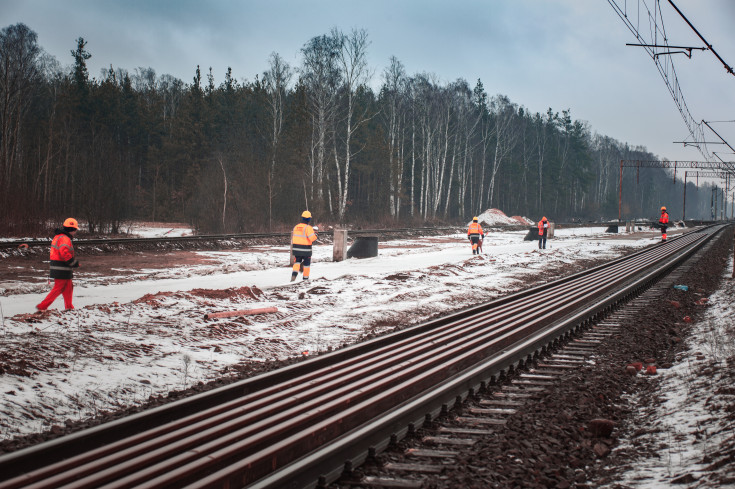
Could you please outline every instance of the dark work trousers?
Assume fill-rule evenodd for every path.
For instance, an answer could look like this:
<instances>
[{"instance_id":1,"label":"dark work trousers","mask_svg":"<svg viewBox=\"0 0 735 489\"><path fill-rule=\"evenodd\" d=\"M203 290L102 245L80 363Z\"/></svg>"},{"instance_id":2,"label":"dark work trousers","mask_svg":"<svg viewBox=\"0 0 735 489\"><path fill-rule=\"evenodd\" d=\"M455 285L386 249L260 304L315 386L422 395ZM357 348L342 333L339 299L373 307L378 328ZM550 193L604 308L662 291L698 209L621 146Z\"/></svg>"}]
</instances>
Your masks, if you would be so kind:
<instances>
[{"instance_id":1,"label":"dark work trousers","mask_svg":"<svg viewBox=\"0 0 735 489\"><path fill-rule=\"evenodd\" d=\"M539 249L545 249L546 245L548 229L544 229L543 234L539 236Z\"/></svg>"}]
</instances>

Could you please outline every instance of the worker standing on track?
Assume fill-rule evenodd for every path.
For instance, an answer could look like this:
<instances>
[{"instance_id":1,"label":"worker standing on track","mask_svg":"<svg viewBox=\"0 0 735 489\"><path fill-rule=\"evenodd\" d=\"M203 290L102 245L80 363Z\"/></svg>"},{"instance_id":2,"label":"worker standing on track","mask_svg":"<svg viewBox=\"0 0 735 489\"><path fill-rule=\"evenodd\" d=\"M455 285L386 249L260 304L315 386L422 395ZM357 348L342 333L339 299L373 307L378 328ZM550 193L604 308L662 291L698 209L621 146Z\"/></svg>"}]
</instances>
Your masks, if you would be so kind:
<instances>
[{"instance_id":1,"label":"worker standing on track","mask_svg":"<svg viewBox=\"0 0 735 489\"><path fill-rule=\"evenodd\" d=\"M71 310L75 309L72 302L73 296L73 268L79 267L79 262L76 260L72 240L79 228L77 220L73 218L67 218L63 224L63 229L55 229L56 234L51 243L50 258L50 278L54 278L54 286L47 296L41 303L36 306L36 310L45 311L59 295L63 295L65 310Z\"/></svg>"},{"instance_id":2,"label":"worker standing on track","mask_svg":"<svg viewBox=\"0 0 735 489\"><path fill-rule=\"evenodd\" d=\"M480 254L480 243L481 239L484 239L484 233L481 226L478 221L478 217L473 217L473 221L469 226L467 234L469 240L472 246L473 255Z\"/></svg>"},{"instance_id":3,"label":"worker standing on track","mask_svg":"<svg viewBox=\"0 0 735 489\"><path fill-rule=\"evenodd\" d=\"M661 208L661 215L659 219L659 226L661 230L662 242L665 242L667 239L667 229L669 221L669 216L664 205Z\"/></svg>"},{"instance_id":4,"label":"worker standing on track","mask_svg":"<svg viewBox=\"0 0 735 489\"><path fill-rule=\"evenodd\" d=\"M301 223L295 226L292 233L292 250L294 258L293 269L291 277L291 282L297 278L299 271L303 271L303 280L308 280L310 273L310 267L312 252L312 244L318 239L314 228L309 224L313 215L307 210L301 214Z\"/></svg>"},{"instance_id":5,"label":"worker standing on track","mask_svg":"<svg viewBox=\"0 0 735 489\"><path fill-rule=\"evenodd\" d=\"M549 223L545 216L538 222L539 242L539 249L545 249L546 245L547 237L548 233Z\"/></svg>"}]
</instances>

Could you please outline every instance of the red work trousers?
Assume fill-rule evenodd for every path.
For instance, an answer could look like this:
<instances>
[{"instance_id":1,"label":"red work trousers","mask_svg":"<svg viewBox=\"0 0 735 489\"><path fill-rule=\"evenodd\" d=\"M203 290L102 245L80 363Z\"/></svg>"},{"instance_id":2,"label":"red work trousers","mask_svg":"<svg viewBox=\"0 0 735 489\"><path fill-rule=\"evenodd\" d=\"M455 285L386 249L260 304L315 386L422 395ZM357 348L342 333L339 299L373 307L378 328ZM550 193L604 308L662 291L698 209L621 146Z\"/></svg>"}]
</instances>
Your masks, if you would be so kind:
<instances>
[{"instance_id":1,"label":"red work trousers","mask_svg":"<svg viewBox=\"0 0 735 489\"><path fill-rule=\"evenodd\" d=\"M46 310L54 301L59 295L63 295L64 301L65 309L75 309L72 304L73 288L73 284L71 279L54 279L54 286L47 296L41 303L36 306L38 310Z\"/></svg>"}]
</instances>

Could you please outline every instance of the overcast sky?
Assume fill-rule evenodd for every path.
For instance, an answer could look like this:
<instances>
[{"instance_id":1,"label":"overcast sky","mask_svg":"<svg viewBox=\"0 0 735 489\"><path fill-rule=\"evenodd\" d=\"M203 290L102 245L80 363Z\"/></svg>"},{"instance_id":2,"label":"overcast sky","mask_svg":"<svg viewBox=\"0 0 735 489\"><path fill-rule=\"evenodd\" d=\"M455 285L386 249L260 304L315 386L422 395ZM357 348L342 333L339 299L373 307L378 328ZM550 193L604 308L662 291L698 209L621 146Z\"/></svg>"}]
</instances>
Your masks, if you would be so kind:
<instances>
[{"instance_id":1,"label":"overcast sky","mask_svg":"<svg viewBox=\"0 0 735 489\"><path fill-rule=\"evenodd\" d=\"M101 70L111 65L132 72L138 67L153 68L158 75L170 74L190 84L198 64L204 73L212 67L216 85L221 83L229 66L238 80L251 80L267 69L268 56L275 51L296 68L300 63L300 49L312 37L328 33L333 26L347 32L354 28L367 30L370 42L369 57L374 73L373 85L377 87L390 56L396 56L405 66L408 74L435 73L444 84L463 77L473 86L479 77L490 95L503 94L532 111L571 109L572 118L587 121L595 131L634 145L643 145L660 157L675 160L702 160L698 150L672 142L684 140L689 133L654 63L642 48L625 46L636 41L606 0L263 0L125 0L0 0L1 28L21 21L37 33L40 46L68 67L77 37L83 37L92 56L88 63L90 75L99 78ZM685 99L695 121L735 121L735 79L710 52L695 52L691 60L682 54L672 56ZM727 63L735 66L735 0L675 0L676 4ZM703 46L667 1L661 0L661 10L671 45ZM735 147L735 123L713 123L713 127ZM627 4L633 18L638 0L616 0L620 6ZM711 149L726 152L720 145ZM717 140L710 132L707 140Z\"/></svg>"}]
</instances>

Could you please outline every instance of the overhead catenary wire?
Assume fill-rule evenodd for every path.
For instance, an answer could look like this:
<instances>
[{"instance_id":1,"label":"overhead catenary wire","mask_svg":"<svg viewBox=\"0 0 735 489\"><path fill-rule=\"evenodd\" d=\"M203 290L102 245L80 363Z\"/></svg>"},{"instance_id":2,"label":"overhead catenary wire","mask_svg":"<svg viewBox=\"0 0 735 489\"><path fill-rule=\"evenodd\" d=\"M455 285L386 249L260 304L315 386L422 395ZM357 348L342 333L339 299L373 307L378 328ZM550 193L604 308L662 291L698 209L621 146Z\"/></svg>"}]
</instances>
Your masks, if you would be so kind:
<instances>
[{"instance_id":1,"label":"overhead catenary wire","mask_svg":"<svg viewBox=\"0 0 735 489\"><path fill-rule=\"evenodd\" d=\"M654 0L655 6L651 9L645 0L637 0L637 18L635 24L628 14L628 4L627 0L621 7L616 0L608 0L608 2L619 17L640 43L631 45L643 47L647 52L654 62L668 89L689 131L692 141L686 141L685 145L695 146L707 161L712 160L717 156L709 151L704 133L704 121L700 122L696 121L690 112L679 84L671 54L677 53L671 50L682 46L669 45L661 9L660 0ZM695 47L688 48L688 57L691 58L691 49L710 50L725 67L727 72L734 75L733 68L725 62L712 46L679 9L672 0L667 0L671 5L705 45L705 48ZM642 6L648 18L650 41L645 38L640 29ZM729 145L724 139L720 138L725 144Z\"/></svg>"},{"instance_id":2,"label":"overhead catenary wire","mask_svg":"<svg viewBox=\"0 0 735 489\"><path fill-rule=\"evenodd\" d=\"M732 67L727 64L715 50L711 44L706 41L706 40L687 18L674 3L672 0L668 0L671 5L697 35L707 47L709 51L711 51L724 66L727 72L735 76L735 72Z\"/></svg>"}]
</instances>

